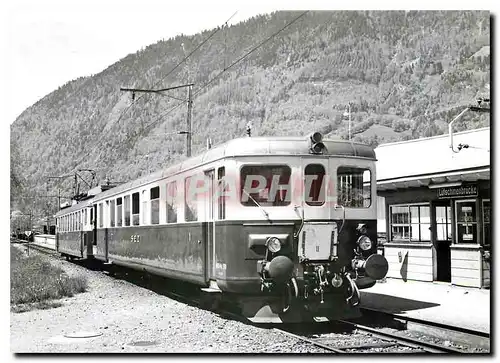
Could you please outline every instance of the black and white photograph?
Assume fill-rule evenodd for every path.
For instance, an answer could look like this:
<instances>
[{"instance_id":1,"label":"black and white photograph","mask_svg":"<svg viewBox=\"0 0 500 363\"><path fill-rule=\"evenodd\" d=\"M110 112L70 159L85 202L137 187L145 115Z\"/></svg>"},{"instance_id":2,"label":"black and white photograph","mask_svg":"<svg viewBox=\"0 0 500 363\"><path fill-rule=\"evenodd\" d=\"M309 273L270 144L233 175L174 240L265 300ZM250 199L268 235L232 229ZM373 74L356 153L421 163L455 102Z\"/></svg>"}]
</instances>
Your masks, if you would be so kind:
<instances>
[{"instance_id":1,"label":"black and white photograph","mask_svg":"<svg viewBox=\"0 0 500 363\"><path fill-rule=\"evenodd\" d=\"M319 356L365 354L410 357L410 353L481 356L494 354L492 276L492 188L493 134L490 128L495 11L480 3L466 3L468 9L434 9L429 1L427 10L387 8L373 9L373 3L353 3L354 9L336 9L326 2L261 2L126 0L22 0L3 3L2 107L10 169L9 254L5 254L4 274L10 276L9 330L5 329L5 351L10 345L10 359L42 354L105 353L133 354L160 353L203 357L217 355Z\"/></svg>"}]
</instances>

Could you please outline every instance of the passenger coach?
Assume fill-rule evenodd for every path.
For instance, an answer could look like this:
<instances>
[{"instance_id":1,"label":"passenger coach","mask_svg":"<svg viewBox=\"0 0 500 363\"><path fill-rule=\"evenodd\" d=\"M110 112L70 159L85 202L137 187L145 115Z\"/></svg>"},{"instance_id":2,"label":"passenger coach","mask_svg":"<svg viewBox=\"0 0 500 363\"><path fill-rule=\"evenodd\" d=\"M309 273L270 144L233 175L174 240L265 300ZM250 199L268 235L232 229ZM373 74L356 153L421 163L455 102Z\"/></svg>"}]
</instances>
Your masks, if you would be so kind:
<instances>
[{"instance_id":1,"label":"passenger coach","mask_svg":"<svg viewBox=\"0 0 500 363\"><path fill-rule=\"evenodd\" d=\"M243 314L253 321L301 321L318 316L336 318L352 315L359 300L359 288L370 287L387 273L387 261L376 253L376 213L375 152L370 146L346 141L323 140L319 132L306 137L248 137L233 140L164 170L110 189L57 214L59 252L81 258L92 258L198 284L208 293L230 299L240 305Z\"/></svg>"}]
</instances>

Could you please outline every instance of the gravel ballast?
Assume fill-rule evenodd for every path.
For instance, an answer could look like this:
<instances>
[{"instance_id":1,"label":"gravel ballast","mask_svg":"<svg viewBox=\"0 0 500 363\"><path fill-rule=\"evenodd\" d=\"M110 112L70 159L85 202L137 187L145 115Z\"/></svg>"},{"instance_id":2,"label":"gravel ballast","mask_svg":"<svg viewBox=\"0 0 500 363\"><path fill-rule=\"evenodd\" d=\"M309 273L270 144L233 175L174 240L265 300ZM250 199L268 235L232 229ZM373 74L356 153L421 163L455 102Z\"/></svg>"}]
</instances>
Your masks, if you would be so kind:
<instances>
[{"instance_id":1,"label":"gravel ballast","mask_svg":"<svg viewBox=\"0 0 500 363\"><path fill-rule=\"evenodd\" d=\"M79 274L87 276L89 284L88 291L69 298L59 300L63 306L46 310L36 310L20 313L11 313L11 351L15 353L48 353L105 352L226 353L323 353L328 351L272 330L248 325L238 321L225 319L215 313L188 305L169 298L123 280L118 280L99 271L93 271L81 266L55 258L50 258L54 264L63 268L68 275ZM82 337L66 337L75 334Z\"/></svg>"}]
</instances>

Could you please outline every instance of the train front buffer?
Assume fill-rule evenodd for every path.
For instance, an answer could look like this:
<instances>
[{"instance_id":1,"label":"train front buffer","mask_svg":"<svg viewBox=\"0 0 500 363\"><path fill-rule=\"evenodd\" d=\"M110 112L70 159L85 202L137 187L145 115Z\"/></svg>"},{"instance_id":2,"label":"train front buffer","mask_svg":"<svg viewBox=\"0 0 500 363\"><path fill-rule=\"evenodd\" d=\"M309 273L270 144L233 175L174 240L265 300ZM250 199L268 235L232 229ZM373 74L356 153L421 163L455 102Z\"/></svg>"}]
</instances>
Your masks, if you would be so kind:
<instances>
[{"instance_id":1,"label":"train front buffer","mask_svg":"<svg viewBox=\"0 0 500 363\"><path fill-rule=\"evenodd\" d=\"M289 256L280 252L282 248L282 243L278 237L269 237L266 242L267 252L264 260L259 261L258 268L261 279L261 291L266 292L281 292L285 301L284 312L295 302L300 301L299 305L316 310L330 309L335 306L342 300L349 306L354 307L359 303L359 288L372 286L375 282L386 275L389 265L383 256L376 253L376 242L371 240L367 232L367 225L360 223L353 233L341 234L344 240L340 240L337 222L305 222L295 237L297 241L296 256Z\"/></svg>"}]
</instances>

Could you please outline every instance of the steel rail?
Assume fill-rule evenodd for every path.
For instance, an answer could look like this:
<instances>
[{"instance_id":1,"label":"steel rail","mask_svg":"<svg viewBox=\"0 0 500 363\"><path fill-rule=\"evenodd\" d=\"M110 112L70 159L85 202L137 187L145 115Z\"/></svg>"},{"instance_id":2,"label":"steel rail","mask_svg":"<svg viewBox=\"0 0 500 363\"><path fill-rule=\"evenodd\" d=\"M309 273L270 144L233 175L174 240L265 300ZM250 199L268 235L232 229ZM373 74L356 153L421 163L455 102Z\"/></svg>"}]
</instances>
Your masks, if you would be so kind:
<instances>
[{"instance_id":1,"label":"steel rail","mask_svg":"<svg viewBox=\"0 0 500 363\"><path fill-rule=\"evenodd\" d=\"M463 355L464 351L453 347L448 347L441 345L413 338L402 336L398 334L385 332L366 326L355 323L348 321L342 320L338 320L340 323L348 325L356 329L369 333L373 336L378 337L382 339L388 339L396 341L400 344L408 346L414 348L421 349L427 352L432 353L459 353Z\"/></svg>"},{"instance_id":2,"label":"steel rail","mask_svg":"<svg viewBox=\"0 0 500 363\"><path fill-rule=\"evenodd\" d=\"M392 313L381 310L374 309L362 307L360 310L365 311L371 314L375 314L382 315L397 319L420 324L434 327L455 332L467 334L484 338L490 338L490 334L486 332L471 329L432 321L422 319L400 314Z\"/></svg>"}]
</instances>

